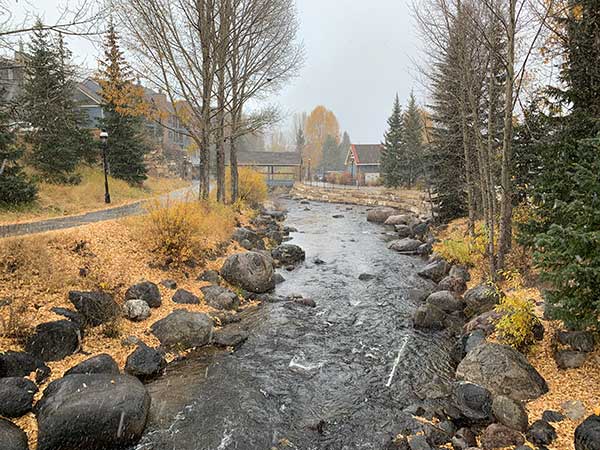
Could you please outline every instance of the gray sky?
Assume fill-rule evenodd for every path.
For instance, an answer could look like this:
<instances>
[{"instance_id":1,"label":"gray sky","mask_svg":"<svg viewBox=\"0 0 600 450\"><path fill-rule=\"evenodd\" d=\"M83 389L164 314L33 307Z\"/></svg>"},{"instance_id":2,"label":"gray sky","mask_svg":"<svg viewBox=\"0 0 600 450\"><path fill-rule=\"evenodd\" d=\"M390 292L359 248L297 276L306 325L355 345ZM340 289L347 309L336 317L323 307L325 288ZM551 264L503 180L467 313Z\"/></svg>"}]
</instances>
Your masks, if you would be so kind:
<instances>
[{"instance_id":1,"label":"gray sky","mask_svg":"<svg viewBox=\"0 0 600 450\"><path fill-rule=\"evenodd\" d=\"M421 87L417 84L413 62L418 56L418 40L409 0L296 0L301 24L301 38L305 44L306 63L300 74L275 100L286 114L305 111L310 112L315 106L322 104L335 113L342 129L348 131L354 143L375 143L381 141L396 91L400 96L401 101L404 105L413 87L419 101ZM97 50L92 44L82 39L70 39L70 46L77 60L92 69L96 67ZM65 0L33 0L27 8L37 10L49 21L56 19L58 4L65 4ZM15 8L23 8L21 0Z\"/></svg>"}]
</instances>

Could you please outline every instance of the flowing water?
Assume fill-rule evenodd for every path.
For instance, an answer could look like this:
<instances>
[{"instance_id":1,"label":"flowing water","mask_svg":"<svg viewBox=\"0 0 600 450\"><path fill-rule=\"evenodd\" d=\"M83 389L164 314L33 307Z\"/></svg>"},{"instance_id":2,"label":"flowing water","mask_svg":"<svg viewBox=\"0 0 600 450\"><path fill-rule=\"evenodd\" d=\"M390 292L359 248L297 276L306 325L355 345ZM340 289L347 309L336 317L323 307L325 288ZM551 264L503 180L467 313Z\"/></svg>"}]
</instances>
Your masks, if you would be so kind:
<instances>
[{"instance_id":1,"label":"flowing water","mask_svg":"<svg viewBox=\"0 0 600 450\"><path fill-rule=\"evenodd\" d=\"M286 224L298 228L291 241L306 250L306 262L292 272L282 272L287 281L277 287L277 295L301 294L316 301L317 307L311 308L291 302L265 304L244 314L243 326L251 333L248 341L235 352L205 350L169 367L166 376L148 385L153 401L150 424L137 450L206 450L294 448L299 449L382 449L408 418L403 409L428 395L430 390L448 380L453 372L448 354L451 342L441 334L423 333L412 329L411 316L417 305L410 297L410 290L428 285L414 273L425 264L420 258L399 255L387 249L386 228L366 222L366 208L312 203L308 212L299 202L290 201L283 205L290 209ZM375 275L369 282L357 278L364 273ZM317 256L326 263L315 264ZM332 217L343 213L343 218Z\"/></svg>"}]
</instances>

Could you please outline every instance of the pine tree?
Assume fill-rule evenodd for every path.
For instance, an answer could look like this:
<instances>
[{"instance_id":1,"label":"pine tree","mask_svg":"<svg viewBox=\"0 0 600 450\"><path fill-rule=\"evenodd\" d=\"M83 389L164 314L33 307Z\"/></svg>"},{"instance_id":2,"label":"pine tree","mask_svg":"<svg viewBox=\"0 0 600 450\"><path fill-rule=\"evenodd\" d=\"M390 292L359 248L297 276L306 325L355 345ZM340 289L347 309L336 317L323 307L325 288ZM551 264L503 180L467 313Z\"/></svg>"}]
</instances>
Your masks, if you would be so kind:
<instances>
[{"instance_id":1,"label":"pine tree","mask_svg":"<svg viewBox=\"0 0 600 450\"><path fill-rule=\"evenodd\" d=\"M520 240L534 248L534 259L540 270L542 279L551 286L546 295L554 317L563 320L570 326L583 328L592 327L600 331L600 295L597 288L600 283L600 201L600 178L600 55L600 3L595 0L572 1L571 6L579 11L566 18L567 40L564 47L566 61L562 68L561 77L565 88L550 90L557 102L548 109L549 113L538 112L531 124L537 126L531 144L519 148L521 161L532 161L528 171L536 175L527 192L533 200L535 215L520 230ZM563 111L570 108L569 114L553 115L556 111ZM527 154L536 156L526 159Z\"/></svg>"},{"instance_id":2,"label":"pine tree","mask_svg":"<svg viewBox=\"0 0 600 450\"><path fill-rule=\"evenodd\" d=\"M321 167L323 171L330 171L337 170L337 164L339 160L339 148L337 140L334 136L328 135L325 139L323 146L323 158L321 163Z\"/></svg>"},{"instance_id":3,"label":"pine tree","mask_svg":"<svg viewBox=\"0 0 600 450\"><path fill-rule=\"evenodd\" d=\"M343 134L342 140L339 146L338 154L339 158L337 162L335 170L339 171L344 170L346 158L350 150L351 144L350 136L346 131Z\"/></svg>"},{"instance_id":4,"label":"pine tree","mask_svg":"<svg viewBox=\"0 0 600 450\"><path fill-rule=\"evenodd\" d=\"M99 84L101 84L105 110L105 118L100 121L100 126L108 132L109 138L109 146L108 159L111 175L117 178L122 179L133 185L140 185L147 177L147 170L144 159L145 154L150 150L143 137L142 132L143 120L141 116L144 111L141 88L135 85L132 71L128 65L120 48L116 31L111 23L105 37L104 48L105 59L100 62Z\"/></svg>"},{"instance_id":5,"label":"pine tree","mask_svg":"<svg viewBox=\"0 0 600 450\"><path fill-rule=\"evenodd\" d=\"M410 189L422 175L423 171L424 158L423 151L423 121L413 93L411 93L407 109L403 116L404 124L404 134L403 145L404 149L403 168L403 179Z\"/></svg>"},{"instance_id":6,"label":"pine tree","mask_svg":"<svg viewBox=\"0 0 600 450\"><path fill-rule=\"evenodd\" d=\"M388 120L388 129L384 136L383 149L381 159L381 172L383 183L388 187L397 187L401 185L403 169L400 165L403 158L402 152L403 148L404 127L401 107L398 95L396 95L393 108L392 114Z\"/></svg>"},{"instance_id":7,"label":"pine tree","mask_svg":"<svg viewBox=\"0 0 600 450\"><path fill-rule=\"evenodd\" d=\"M306 142L304 134L304 131L302 127L298 127L296 134L296 141L295 143L296 147L296 151L301 154L303 152Z\"/></svg>"},{"instance_id":8,"label":"pine tree","mask_svg":"<svg viewBox=\"0 0 600 450\"><path fill-rule=\"evenodd\" d=\"M37 188L32 182L23 172L18 162L23 155L23 151L15 146L15 136L7 122L6 116L4 112L0 112L0 205L15 205L30 202L35 199L37 192Z\"/></svg>"},{"instance_id":9,"label":"pine tree","mask_svg":"<svg viewBox=\"0 0 600 450\"><path fill-rule=\"evenodd\" d=\"M74 85L73 69L69 64L69 53L60 35L57 44L52 41L49 32L43 30L41 22L37 21L29 47L29 54L26 62L23 92L20 101L23 119L30 125L31 132L27 136L27 140L31 147L29 162L39 172L41 177L51 182L76 182L80 179L74 173L90 139L89 133L83 129L81 115L76 111L73 99Z\"/></svg>"}]
</instances>

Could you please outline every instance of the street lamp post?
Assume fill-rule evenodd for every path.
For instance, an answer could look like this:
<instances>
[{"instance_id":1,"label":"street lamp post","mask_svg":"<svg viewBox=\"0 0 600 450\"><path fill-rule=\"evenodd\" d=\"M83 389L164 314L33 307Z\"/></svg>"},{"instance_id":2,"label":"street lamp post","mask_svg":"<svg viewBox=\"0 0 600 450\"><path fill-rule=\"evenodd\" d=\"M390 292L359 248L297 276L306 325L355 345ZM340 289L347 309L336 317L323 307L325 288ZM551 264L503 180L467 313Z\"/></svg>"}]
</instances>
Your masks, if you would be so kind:
<instances>
[{"instance_id":1,"label":"street lamp post","mask_svg":"<svg viewBox=\"0 0 600 450\"><path fill-rule=\"evenodd\" d=\"M105 187L105 203L110 205L111 201L108 180L108 163L107 159L108 147L108 138L109 136L107 130L102 130L100 134L100 140L102 145L103 157L103 164Z\"/></svg>"},{"instance_id":2,"label":"street lamp post","mask_svg":"<svg viewBox=\"0 0 600 450\"><path fill-rule=\"evenodd\" d=\"M310 184L312 185L311 172L311 158L308 158L308 179Z\"/></svg>"}]
</instances>

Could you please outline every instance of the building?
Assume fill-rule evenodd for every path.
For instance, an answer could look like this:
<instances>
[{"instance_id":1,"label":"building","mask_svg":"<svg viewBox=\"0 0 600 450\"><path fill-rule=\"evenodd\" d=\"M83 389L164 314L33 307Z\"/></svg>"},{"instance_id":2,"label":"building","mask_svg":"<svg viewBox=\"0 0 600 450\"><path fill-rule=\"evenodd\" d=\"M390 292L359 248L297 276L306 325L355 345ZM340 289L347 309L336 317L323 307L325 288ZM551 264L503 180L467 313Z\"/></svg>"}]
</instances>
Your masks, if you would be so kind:
<instances>
[{"instance_id":1,"label":"building","mask_svg":"<svg viewBox=\"0 0 600 450\"><path fill-rule=\"evenodd\" d=\"M360 182L369 183L377 182L380 176L380 163L383 146L380 144L351 144L345 163L347 169L352 176Z\"/></svg>"},{"instance_id":2,"label":"building","mask_svg":"<svg viewBox=\"0 0 600 450\"><path fill-rule=\"evenodd\" d=\"M0 57L0 102L7 103L15 100L20 94L22 89L25 71L24 58L25 60L25 54L19 51L15 52L14 58Z\"/></svg>"}]
</instances>

